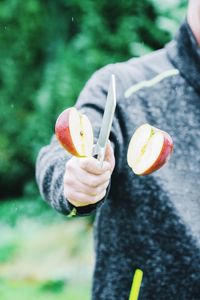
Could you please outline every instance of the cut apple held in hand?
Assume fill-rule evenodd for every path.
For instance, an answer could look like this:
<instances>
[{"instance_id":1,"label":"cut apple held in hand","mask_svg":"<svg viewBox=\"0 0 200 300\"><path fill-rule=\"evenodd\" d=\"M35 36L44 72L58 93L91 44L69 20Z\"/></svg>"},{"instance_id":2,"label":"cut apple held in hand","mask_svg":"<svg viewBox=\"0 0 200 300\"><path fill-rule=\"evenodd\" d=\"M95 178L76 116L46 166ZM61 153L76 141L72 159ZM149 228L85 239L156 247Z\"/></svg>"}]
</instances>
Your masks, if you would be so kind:
<instances>
[{"instance_id":1,"label":"cut apple held in hand","mask_svg":"<svg viewBox=\"0 0 200 300\"><path fill-rule=\"evenodd\" d=\"M163 166L169 159L173 149L173 143L172 139L168 133L152 126L148 124L143 124L136 130L131 139L129 144L127 158L128 164L132 169L135 174L140 175L146 175L151 173L157 170Z\"/></svg>"},{"instance_id":2,"label":"cut apple held in hand","mask_svg":"<svg viewBox=\"0 0 200 300\"><path fill-rule=\"evenodd\" d=\"M59 116L56 122L55 128L55 132L58 139L61 144L68 152L74 156L81 157L87 157L92 155L93 141L94 140L93 135L93 129L91 123L86 115L80 113L74 106L63 111Z\"/></svg>"}]
</instances>

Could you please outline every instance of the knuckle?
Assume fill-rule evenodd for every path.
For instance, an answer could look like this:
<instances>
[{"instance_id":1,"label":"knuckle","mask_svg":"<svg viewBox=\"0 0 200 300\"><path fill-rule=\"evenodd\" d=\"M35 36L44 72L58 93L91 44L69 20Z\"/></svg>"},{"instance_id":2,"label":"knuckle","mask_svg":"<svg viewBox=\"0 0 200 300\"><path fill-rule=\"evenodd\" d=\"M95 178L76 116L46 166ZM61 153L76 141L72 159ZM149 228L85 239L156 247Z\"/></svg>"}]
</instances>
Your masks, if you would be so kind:
<instances>
[{"instance_id":1,"label":"knuckle","mask_svg":"<svg viewBox=\"0 0 200 300\"><path fill-rule=\"evenodd\" d=\"M65 189L65 196L69 199L75 199L75 194L73 190L69 189Z\"/></svg>"},{"instance_id":2,"label":"knuckle","mask_svg":"<svg viewBox=\"0 0 200 300\"><path fill-rule=\"evenodd\" d=\"M105 189L102 194L102 199L106 194L106 189Z\"/></svg>"},{"instance_id":3,"label":"knuckle","mask_svg":"<svg viewBox=\"0 0 200 300\"><path fill-rule=\"evenodd\" d=\"M98 196L102 191L102 187L100 186L101 187L97 187L94 192L95 196Z\"/></svg>"},{"instance_id":4,"label":"knuckle","mask_svg":"<svg viewBox=\"0 0 200 300\"><path fill-rule=\"evenodd\" d=\"M92 196L94 197L91 197L87 198L87 202L90 204L94 204L96 201L96 197Z\"/></svg>"},{"instance_id":5,"label":"knuckle","mask_svg":"<svg viewBox=\"0 0 200 300\"><path fill-rule=\"evenodd\" d=\"M105 189L106 191L109 182L105 181L107 182L103 184L96 189L96 195L99 195L104 192Z\"/></svg>"},{"instance_id":6,"label":"knuckle","mask_svg":"<svg viewBox=\"0 0 200 300\"><path fill-rule=\"evenodd\" d=\"M88 196L86 193L78 193L78 200L81 202L85 202Z\"/></svg>"},{"instance_id":7,"label":"knuckle","mask_svg":"<svg viewBox=\"0 0 200 300\"><path fill-rule=\"evenodd\" d=\"M106 181L103 187L105 188L103 189L107 189L107 188L109 184L109 180L107 181Z\"/></svg>"},{"instance_id":8,"label":"knuckle","mask_svg":"<svg viewBox=\"0 0 200 300\"><path fill-rule=\"evenodd\" d=\"M90 195L94 194L94 189L86 185L83 185L82 188L82 193Z\"/></svg>"},{"instance_id":9,"label":"knuckle","mask_svg":"<svg viewBox=\"0 0 200 300\"><path fill-rule=\"evenodd\" d=\"M99 179L96 177L95 177L91 179L90 184L92 187L96 188L99 184Z\"/></svg>"},{"instance_id":10,"label":"knuckle","mask_svg":"<svg viewBox=\"0 0 200 300\"><path fill-rule=\"evenodd\" d=\"M100 201L106 194L106 190L102 190L104 191L102 192L98 195L95 197L95 202Z\"/></svg>"},{"instance_id":11,"label":"knuckle","mask_svg":"<svg viewBox=\"0 0 200 300\"><path fill-rule=\"evenodd\" d=\"M80 165L82 169L87 170L88 169L90 164L88 159L87 158L83 158L81 159L80 160Z\"/></svg>"},{"instance_id":12,"label":"knuckle","mask_svg":"<svg viewBox=\"0 0 200 300\"><path fill-rule=\"evenodd\" d=\"M110 172L108 171L91 179L90 184L92 187L97 188L101 185L110 180Z\"/></svg>"},{"instance_id":13,"label":"knuckle","mask_svg":"<svg viewBox=\"0 0 200 300\"><path fill-rule=\"evenodd\" d=\"M66 187L70 187L74 186L74 182L71 176L68 175L70 174L65 174L64 177L64 186Z\"/></svg>"},{"instance_id":14,"label":"knuckle","mask_svg":"<svg viewBox=\"0 0 200 300\"><path fill-rule=\"evenodd\" d=\"M110 171L107 171L104 175L104 179L105 181L109 181L111 177Z\"/></svg>"},{"instance_id":15,"label":"knuckle","mask_svg":"<svg viewBox=\"0 0 200 300\"><path fill-rule=\"evenodd\" d=\"M102 196L100 196L102 200L104 198L106 194L106 190L104 190L101 195Z\"/></svg>"},{"instance_id":16,"label":"knuckle","mask_svg":"<svg viewBox=\"0 0 200 300\"><path fill-rule=\"evenodd\" d=\"M71 162L70 163L70 159L66 164L65 169L65 173L71 173L73 169L73 166Z\"/></svg>"},{"instance_id":17,"label":"knuckle","mask_svg":"<svg viewBox=\"0 0 200 300\"><path fill-rule=\"evenodd\" d=\"M90 195L86 194L82 195L81 195L79 200L81 203L85 203L85 205L93 204L95 202L93 201L94 199L95 198Z\"/></svg>"}]
</instances>

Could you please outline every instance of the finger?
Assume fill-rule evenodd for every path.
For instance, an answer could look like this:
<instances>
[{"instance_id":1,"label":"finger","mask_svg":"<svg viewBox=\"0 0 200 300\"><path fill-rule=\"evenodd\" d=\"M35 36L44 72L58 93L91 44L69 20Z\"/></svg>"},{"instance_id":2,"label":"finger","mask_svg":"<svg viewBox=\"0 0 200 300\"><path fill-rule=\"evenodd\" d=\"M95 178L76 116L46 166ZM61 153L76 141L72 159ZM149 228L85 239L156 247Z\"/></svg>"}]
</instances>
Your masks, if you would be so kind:
<instances>
[{"instance_id":1,"label":"finger","mask_svg":"<svg viewBox=\"0 0 200 300\"><path fill-rule=\"evenodd\" d=\"M110 180L110 175L111 177L110 171L107 171L100 175L95 175L88 172L80 168L77 162L78 161L73 158L66 164L66 170L64 176L64 182L69 185L73 184L72 185L74 186L78 181L85 185L87 185L91 187L96 187L105 183L105 182Z\"/></svg>"},{"instance_id":2,"label":"finger","mask_svg":"<svg viewBox=\"0 0 200 300\"><path fill-rule=\"evenodd\" d=\"M78 192L92 196L95 196L99 194L108 187L110 181L109 180L100 185L96 187L90 186L82 183L79 181L73 180L66 186L68 186L72 189L73 189L77 192Z\"/></svg>"},{"instance_id":3,"label":"finger","mask_svg":"<svg viewBox=\"0 0 200 300\"><path fill-rule=\"evenodd\" d=\"M99 162L99 161L92 157L88 158L82 158L72 157L66 164L66 172L69 174L77 174L80 172L86 172L93 175L100 175L109 170L109 166L108 163L104 164L103 169L101 166ZM84 173L85 175L87 174L85 173Z\"/></svg>"},{"instance_id":4,"label":"finger","mask_svg":"<svg viewBox=\"0 0 200 300\"><path fill-rule=\"evenodd\" d=\"M111 173L112 173L115 166L115 160L114 151L110 141L109 139L107 146L106 147L105 157L105 161L109 162L110 166L110 169Z\"/></svg>"},{"instance_id":5,"label":"finger","mask_svg":"<svg viewBox=\"0 0 200 300\"><path fill-rule=\"evenodd\" d=\"M103 163L103 166L101 166L100 162L96 159L94 157L91 157L87 158L82 158L78 160L79 165L81 169L95 175L100 175L102 174L106 171L110 170L110 165L108 161Z\"/></svg>"},{"instance_id":6,"label":"finger","mask_svg":"<svg viewBox=\"0 0 200 300\"><path fill-rule=\"evenodd\" d=\"M109 181L111 176L110 171L107 171L100 175L94 175L85 171L85 170L80 169L76 170L77 169L73 169L69 171L69 170L66 171L64 177L64 181L66 184L74 186L79 182L89 187L93 187L95 188L103 184L108 181Z\"/></svg>"},{"instance_id":7,"label":"finger","mask_svg":"<svg viewBox=\"0 0 200 300\"><path fill-rule=\"evenodd\" d=\"M66 198L67 198L69 202L76 206L84 206L88 205L93 204L103 199L103 198L106 194L106 190L103 191L99 194L95 196L91 196L86 194L74 191L71 189L66 189L65 191L64 189L64 194Z\"/></svg>"}]
</instances>

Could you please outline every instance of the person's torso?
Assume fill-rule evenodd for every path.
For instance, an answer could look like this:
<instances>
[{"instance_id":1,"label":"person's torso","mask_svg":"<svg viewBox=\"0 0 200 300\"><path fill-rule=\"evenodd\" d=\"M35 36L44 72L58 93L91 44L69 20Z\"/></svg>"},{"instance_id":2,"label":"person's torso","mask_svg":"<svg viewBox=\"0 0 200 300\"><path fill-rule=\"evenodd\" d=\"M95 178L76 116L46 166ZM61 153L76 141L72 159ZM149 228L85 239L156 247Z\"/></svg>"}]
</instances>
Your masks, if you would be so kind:
<instances>
[{"instance_id":1,"label":"person's torso","mask_svg":"<svg viewBox=\"0 0 200 300\"><path fill-rule=\"evenodd\" d=\"M200 96L195 90L179 73L167 58L165 50L161 50L135 62L131 60L122 66L116 66L116 73L127 78L126 84L123 86L118 105L123 121L123 143L119 162L117 162L118 172L113 174L110 196L98 213L97 220L96 242L97 260L95 272L96 283L94 293L96 299L128 299L132 279L135 269L139 268L143 270L144 276L140 298L141 300L152 299L198 299L200 291L200 192L199 184L200 168ZM170 160L163 168L147 176L138 176L134 174L127 164L127 151L129 142L136 128L145 122L168 132L172 136L174 143L174 151ZM101 278L101 284L97 284L97 277ZM103 289L102 286L108 284L107 288ZM101 269L106 271L101 275Z\"/></svg>"}]
</instances>

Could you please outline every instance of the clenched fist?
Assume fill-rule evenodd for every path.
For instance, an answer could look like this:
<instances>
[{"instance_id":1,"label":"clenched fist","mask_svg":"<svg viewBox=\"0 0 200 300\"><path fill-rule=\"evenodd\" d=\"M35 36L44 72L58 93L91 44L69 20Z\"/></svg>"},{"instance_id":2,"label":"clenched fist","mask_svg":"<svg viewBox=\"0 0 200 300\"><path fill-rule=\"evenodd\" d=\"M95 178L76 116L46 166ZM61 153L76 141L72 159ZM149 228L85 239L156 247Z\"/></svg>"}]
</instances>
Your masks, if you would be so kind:
<instances>
[{"instance_id":1,"label":"clenched fist","mask_svg":"<svg viewBox=\"0 0 200 300\"><path fill-rule=\"evenodd\" d=\"M105 196L108 185L115 165L115 161L114 154L110 141L107 145L104 162L101 168L100 162L96 159L92 157L82 158L72 157L66 164L66 168L64 178L64 195L68 200L72 204L77 207L93 204L101 200Z\"/></svg>"}]
</instances>

